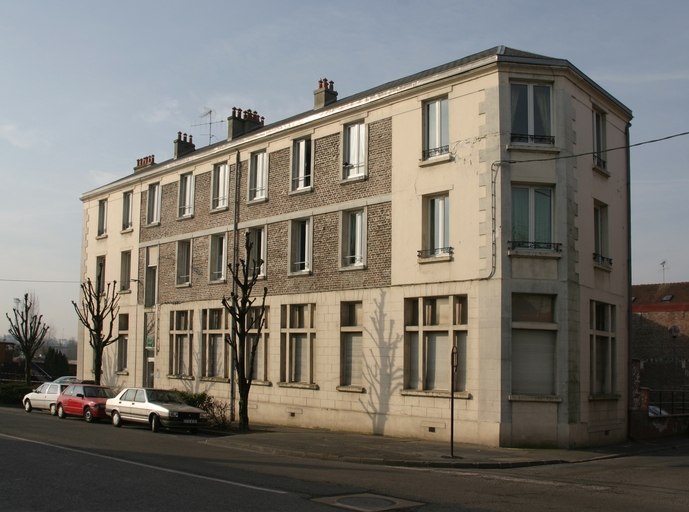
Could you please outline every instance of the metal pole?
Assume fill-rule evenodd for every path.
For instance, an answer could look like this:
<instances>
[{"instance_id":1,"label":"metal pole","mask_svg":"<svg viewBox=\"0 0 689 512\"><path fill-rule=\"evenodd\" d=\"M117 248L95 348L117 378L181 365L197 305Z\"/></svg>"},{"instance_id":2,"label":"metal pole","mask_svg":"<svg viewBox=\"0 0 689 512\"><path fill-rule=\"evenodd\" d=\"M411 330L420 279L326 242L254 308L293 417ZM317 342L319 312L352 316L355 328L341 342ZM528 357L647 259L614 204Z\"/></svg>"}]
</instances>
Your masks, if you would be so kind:
<instances>
[{"instance_id":1,"label":"metal pole","mask_svg":"<svg viewBox=\"0 0 689 512\"><path fill-rule=\"evenodd\" d=\"M458 355L457 346L453 344L452 352L451 369L451 388L450 392L451 414L451 421L450 444L450 455L452 459L454 455L454 404L455 376L457 372L458 364Z\"/></svg>"},{"instance_id":2,"label":"metal pole","mask_svg":"<svg viewBox=\"0 0 689 512\"><path fill-rule=\"evenodd\" d=\"M239 204L240 168L240 154L238 150L236 151L235 166L234 213L233 228L233 253L232 268L233 272L237 270L238 250L238 226ZM230 385L230 399L231 403L230 408L230 422L235 421L236 381L236 368L234 362L234 358L230 357L231 370L230 375L231 382ZM233 298L232 305L235 310L237 306L236 299L236 281L230 276L232 279L232 288ZM231 336L236 348L237 339L236 326L233 320Z\"/></svg>"}]
</instances>

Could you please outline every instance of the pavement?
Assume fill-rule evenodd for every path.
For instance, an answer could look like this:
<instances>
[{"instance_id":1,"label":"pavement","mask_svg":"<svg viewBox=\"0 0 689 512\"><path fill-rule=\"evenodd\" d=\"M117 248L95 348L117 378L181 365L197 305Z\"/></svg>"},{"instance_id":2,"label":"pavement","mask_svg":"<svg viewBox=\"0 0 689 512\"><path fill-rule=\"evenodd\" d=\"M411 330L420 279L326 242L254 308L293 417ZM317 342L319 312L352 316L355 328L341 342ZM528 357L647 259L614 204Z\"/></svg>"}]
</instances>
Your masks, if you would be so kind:
<instances>
[{"instance_id":1,"label":"pavement","mask_svg":"<svg viewBox=\"0 0 689 512\"><path fill-rule=\"evenodd\" d=\"M389 466L441 468L486 469L504 469L553 464L580 463L644 454L689 447L689 436L637 441L628 441L622 444L601 447L574 449L531 449L487 447L475 445L455 443L453 451L455 457L451 458L449 442L443 443L413 439L339 432L322 430L252 424L250 433L208 431L210 444L278 455L362 464Z\"/></svg>"}]
</instances>

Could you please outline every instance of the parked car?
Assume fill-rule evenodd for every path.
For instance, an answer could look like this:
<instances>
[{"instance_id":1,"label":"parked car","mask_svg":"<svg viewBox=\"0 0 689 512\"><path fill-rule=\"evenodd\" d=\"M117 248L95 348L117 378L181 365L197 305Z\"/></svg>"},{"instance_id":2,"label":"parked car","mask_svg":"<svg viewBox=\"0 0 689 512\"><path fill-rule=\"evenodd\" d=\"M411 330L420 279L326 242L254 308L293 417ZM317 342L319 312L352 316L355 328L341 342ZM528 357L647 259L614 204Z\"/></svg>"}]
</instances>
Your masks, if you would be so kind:
<instances>
[{"instance_id":1,"label":"parked car","mask_svg":"<svg viewBox=\"0 0 689 512\"><path fill-rule=\"evenodd\" d=\"M43 384L33 391L24 396L22 402L27 413L35 409L48 409L53 416L57 414L56 402L59 396L69 385L69 383L63 383L57 381L53 382L48 382Z\"/></svg>"},{"instance_id":2,"label":"parked car","mask_svg":"<svg viewBox=\"0 0 689 512\"><path fill-rule=\"evenodd\" d=\"M105 411L105 404L108 398L112 398L115 395L109 387L79 383L69 385L58 398L56 404L58 417L62 419L69 415L82 416L88 422L93 422L108 417Z\"/></svg>"},{"instance_id":3,"label":"parked car","mask_svg":"<svg viewBox=\"0 0 689 512\"><path fill-rule=\"evenodd\" d=\"M120 427L126 421L148 424L153 432L159 431L161 427L172 428L182 428L190 430L194 434L198 432L198 427L206 425L208 421L207 415L203 410L186 404L176 391L146 388L128 388L106 402L106 412L111 416L112 424L116 427Z\"/></svg>"},{"instance_id":4,"label":"parked car","mask_svg":"<svg viewBox=\"0 0 689 512\"><path fill-rule=\"evenodd\" d=\"M76 376L63 376L54 380L54 382L58 382L63 383L63 382L70 383L75 383L82 382L78 380Z\"/></svg>"},{"instance_id":5,"label":"parked car","mask_svg":"<svg viewBox=\"0 0 689 512\"><path fill-rule=\"evenodd\" d=\"M670 416L670 412L669 414L665 409L661 409L660 407L651 405L653 406L649 406L649 416Z\"/></svg>"}]
</instances>

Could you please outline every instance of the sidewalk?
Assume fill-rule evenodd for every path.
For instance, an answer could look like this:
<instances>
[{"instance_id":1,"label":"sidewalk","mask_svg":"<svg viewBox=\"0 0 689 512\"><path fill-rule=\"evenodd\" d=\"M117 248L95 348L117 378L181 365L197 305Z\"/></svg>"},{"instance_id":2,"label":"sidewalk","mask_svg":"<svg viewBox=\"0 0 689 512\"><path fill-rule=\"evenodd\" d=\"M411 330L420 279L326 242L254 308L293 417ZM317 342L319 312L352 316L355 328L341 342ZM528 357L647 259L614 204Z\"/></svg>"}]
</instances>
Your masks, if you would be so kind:
<instances>
[{"instance_id":1,"label":"sidewalk","mask_svg":"<svg viewBox=\"0 0 689 512\"><path fill-rule=\"evenodd\" d=\"M450 444L419 440L276 426L252 425L250 434L230 433L224 436L210 437L207 443L235 448L279 455L354 463L391 466L478 469L503 469L552 464L575 463L637 455L680 448L689 447L688 436L634 442L630 441L620 445L573 450L496 448L454 443L454 458L450 458Z\"/></svg>"}]
</instances>

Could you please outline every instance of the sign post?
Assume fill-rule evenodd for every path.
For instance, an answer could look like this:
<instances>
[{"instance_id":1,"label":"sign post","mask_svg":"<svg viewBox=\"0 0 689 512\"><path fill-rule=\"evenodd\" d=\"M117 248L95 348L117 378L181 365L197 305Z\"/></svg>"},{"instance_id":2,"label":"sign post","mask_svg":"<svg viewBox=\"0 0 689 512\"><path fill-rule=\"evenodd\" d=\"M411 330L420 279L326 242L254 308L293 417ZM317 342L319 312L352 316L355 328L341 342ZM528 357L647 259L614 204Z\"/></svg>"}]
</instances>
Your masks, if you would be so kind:
<instances>
[{"instance_id":1,"label":"sign post","mask_svg":"<svg viewBox=\"0 0 689 512\"><path fill-rule=\"evenodd\" d=\"M457 346L453 345L452 351L451 368L451 386L450 393L451 415L450 445L450 457L453 458L454 456L454 401L455 380L458 367L458 353Z\"/></svg>"}]
</instances>

